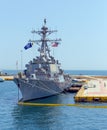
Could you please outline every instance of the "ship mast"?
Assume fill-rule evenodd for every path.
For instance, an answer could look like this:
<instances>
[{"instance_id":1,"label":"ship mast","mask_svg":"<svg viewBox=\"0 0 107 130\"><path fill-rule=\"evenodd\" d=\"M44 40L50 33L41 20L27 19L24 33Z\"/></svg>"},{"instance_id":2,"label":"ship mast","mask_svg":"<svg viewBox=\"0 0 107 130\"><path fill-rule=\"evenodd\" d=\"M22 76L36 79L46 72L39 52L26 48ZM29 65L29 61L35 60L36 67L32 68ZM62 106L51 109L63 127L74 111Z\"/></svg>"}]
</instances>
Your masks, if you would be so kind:
<instances>
[{"instance_id":1,"label":"ship mast","mask_svg":"<svg viewBox=\"0 0 107 130\"><path fill-rule=\"evenodd\" d=\"M56 30L48 30L48 27L46 27L46 19L44 19L44 24L41 29L42 30L37 31L33 30L32 33L35 34L35 33L41 36L41 40L29 40L29 41L37 44L41 43L40 48L38 50L40 53L40 58L45 58L46 61L49 57L51 58L50 54L50 50L48 46L48 42L52 42L50 43L55 42L61 41L61 39L57 39L53 40L55 39L51 40L46 37L53 33L58 31Z\"/></svg>"}]
</instances>

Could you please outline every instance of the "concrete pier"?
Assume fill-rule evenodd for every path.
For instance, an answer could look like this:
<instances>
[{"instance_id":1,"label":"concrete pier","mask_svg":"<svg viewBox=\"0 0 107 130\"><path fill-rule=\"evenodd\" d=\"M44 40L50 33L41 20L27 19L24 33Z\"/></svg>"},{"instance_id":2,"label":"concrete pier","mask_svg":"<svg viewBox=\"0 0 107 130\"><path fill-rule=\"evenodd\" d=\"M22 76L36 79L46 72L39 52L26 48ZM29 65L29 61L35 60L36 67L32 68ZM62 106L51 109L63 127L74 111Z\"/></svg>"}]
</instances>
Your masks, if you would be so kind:
<instances>
[{"instance_id":1,"label":"concrete pier","mask_svg":"<svg viewBox=\"0 0 107 130\"><path fill-rule=\"evenodd\" d=\"M87 83L82 86L82 87L78 92L74 98L76 102L89 102L96 101L103 102L107 102L107 80L105 79L97 79L95 80L91 80L87 82Z\"/></svg>"}]
</instances>

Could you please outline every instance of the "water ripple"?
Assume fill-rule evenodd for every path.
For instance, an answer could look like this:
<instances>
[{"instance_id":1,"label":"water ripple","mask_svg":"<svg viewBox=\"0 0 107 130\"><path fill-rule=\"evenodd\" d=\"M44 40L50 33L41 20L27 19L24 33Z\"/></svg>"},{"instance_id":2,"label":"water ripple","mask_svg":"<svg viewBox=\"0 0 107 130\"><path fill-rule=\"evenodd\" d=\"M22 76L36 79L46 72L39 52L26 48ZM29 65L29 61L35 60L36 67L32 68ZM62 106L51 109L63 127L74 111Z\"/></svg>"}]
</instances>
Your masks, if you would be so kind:
<instances>
[{"instance_id":1,"label":"water ripple","mask_svg":"<svg viewBox=\"0 0 107 130\"><path fill-rule=\"evenodd\" d=\"M106 120L107 114L107 110L105 109L97 109L73 107L68 106L52 107L45 107L19 106L17 103L17 89L15 84L11 81L7 81L0 84L0 96L1 94L0 101L0 130L30 130L28 129L35 130L62 130L105 130L107 129L106 126L107 122ZM36 101L38 102L57 103L74 103L74 102L73 98L74 94L62 94L60 95ZM93 105L107 105L107 103L97 103ZM85 105L89 105L88 103Z\"/></svg>"}]
</instances>

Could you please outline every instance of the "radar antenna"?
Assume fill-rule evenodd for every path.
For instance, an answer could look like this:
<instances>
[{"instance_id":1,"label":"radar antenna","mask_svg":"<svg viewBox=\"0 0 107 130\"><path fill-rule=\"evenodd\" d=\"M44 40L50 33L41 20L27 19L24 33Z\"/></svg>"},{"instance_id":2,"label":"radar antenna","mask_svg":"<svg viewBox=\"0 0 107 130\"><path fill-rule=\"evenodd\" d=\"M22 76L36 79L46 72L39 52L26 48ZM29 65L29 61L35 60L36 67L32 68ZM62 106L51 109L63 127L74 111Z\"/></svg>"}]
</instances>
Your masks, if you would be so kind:
<instances>
[{"instance_id":1,"label":"radar antenna","mask_svg":"<svg viewBox=\"0 0 107 130\"><path fill-rule=\"evenodd\" d=\"M46 25L46 17L44 20L44 25Z\"/></svg>"},{"instance_id":2,"label":"radar antenna","mask_svg":"<svg viewBox=\"0 0 107 130\"><path fill-rule=\"evenodd\" d=\"M34 30L32 31L33 35L35 33L41 36L41 39L39 40L29 40L29 42L31 42L35 43L39 45L39 43L41 43L40 48L38 50L40 53L40 57L45 57L47 60L50 56L51 58L50 54L50 50L48 44L48 42L52 43L61 41L61 39L52 39L54 40L46 38L51 34L55 32L57 32L57 30L49 30L47 26L46 28L46 19L44 19L44 24L41 29L41 30L36 31Z\"/></svg>"}]
</instances>

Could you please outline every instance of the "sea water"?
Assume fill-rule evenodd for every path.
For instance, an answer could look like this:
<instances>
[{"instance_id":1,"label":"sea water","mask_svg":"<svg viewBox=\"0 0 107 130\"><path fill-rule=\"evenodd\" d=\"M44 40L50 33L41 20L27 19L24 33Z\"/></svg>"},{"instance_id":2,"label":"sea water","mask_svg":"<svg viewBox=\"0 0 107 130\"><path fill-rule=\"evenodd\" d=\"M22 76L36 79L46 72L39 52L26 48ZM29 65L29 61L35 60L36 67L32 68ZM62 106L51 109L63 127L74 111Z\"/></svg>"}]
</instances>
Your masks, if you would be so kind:
<instances>
[{"instance_id":1,"label":"sea water","mask_svg":"<svg viewBox=\"0 0 107 130\"><path fill-rule=\"evenodd\" d=\"M16 84L12 81L5 81L0 83L0 130L107 130L107 109L105 108L85 108L73 106L46 106L21 106L17 104L18 100L18 90ZM50 103L69 104L75 104L74 99L75 93L64 93L59 95L50 97L49 98L41 99L40 99L35 102L42 103ZM107 106L107 103L81 103L81 104L86 106L88 105ZM95 71L93 71L93 73L89 71L85 72L86 71L81 71L81 74L84 74L84 72L87 74L91 73L91 75L95 75ZM105 75L106 71L97 71L97 75ZM80 71L69 71L69 73L73 72L76 74L80 74ZM21 99L21 95L20 93L20 97Z\"/></svg>"}]
</instances>

